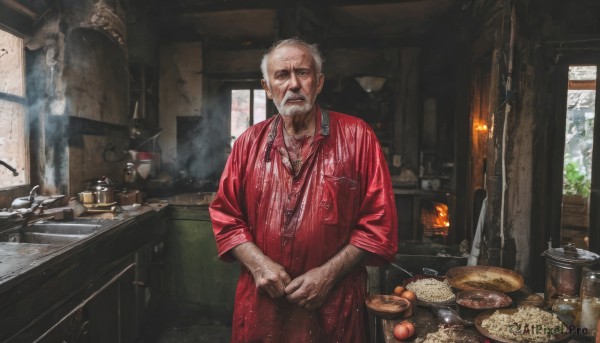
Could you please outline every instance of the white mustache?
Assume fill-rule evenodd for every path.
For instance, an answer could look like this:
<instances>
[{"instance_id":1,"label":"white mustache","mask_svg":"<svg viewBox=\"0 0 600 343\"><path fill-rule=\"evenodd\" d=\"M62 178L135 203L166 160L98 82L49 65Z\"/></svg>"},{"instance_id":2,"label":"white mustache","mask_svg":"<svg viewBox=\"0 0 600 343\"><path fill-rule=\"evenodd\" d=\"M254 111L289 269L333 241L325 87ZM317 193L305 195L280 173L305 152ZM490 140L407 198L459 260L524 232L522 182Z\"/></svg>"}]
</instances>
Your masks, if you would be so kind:
<instances>
[{"instance_id":1,"label":"white mustache","mask_svg":"<svg viewBox=\"0 0 600 343\"><path fill-rule=\"evenodd\" d=\"M282 104L284 104L291 100L301 100L306 101L306 97L304 94L300 93L287 92L283 99L282 100Z\"/></svg>"}]
</instances>

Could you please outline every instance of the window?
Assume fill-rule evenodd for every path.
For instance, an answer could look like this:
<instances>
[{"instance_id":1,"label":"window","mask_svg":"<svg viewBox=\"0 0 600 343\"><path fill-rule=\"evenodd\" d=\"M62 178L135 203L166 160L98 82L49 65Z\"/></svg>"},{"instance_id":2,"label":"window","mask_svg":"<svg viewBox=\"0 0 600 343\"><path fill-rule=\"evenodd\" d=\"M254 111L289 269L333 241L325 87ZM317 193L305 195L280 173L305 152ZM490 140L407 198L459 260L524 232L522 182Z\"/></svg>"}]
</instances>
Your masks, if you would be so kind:
<instances>
[{"instance_id":1,"label":"window","mask_svg":"<svg viewBox=\"0 0 600 343\"><path fill-rule=\"evenodd\" d=\"M231 144L249 127L266 119L266 92L262 89L231 89L231 105L230 124Z\"/></svg>"},{"instance_id":2,"label":"window","mask_svg":"<svg viewBox=\"0 0 600 343\"><path fill-rule=\"evenodd\" d=\"M0 30L0 123L0 159L5 165L0 167L0 188L4 188L28 184L29 180L28 137L26 112L25 107L25 81L24 44L22 39L7 32ZM8 169L6 165L15 168L18 176Z\"/></svg>"},{"instance_id":3,"label":"window","mask_svg":"<svg viewBox=\"0 0 600 343\"><path fill-rule=\"evenodd\" d=\"M594 128L595 114L597 65L570 65L568 76L567 103L563 171L563 186L561 224L561 244L574 243L578 248L589 249L589 233L590 225L589 221L590 195L592 180L592 167L594 138Z\"/></svg>"}]
</instances>

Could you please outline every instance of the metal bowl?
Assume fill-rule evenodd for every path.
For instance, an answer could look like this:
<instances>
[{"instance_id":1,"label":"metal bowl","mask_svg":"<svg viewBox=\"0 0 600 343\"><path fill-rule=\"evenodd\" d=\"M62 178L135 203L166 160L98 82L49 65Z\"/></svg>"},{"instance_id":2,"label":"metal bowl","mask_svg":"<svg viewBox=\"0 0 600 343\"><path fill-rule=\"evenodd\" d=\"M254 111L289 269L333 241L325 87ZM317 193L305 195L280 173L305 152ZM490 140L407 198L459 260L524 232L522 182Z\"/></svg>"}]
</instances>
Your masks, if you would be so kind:
<instances>
[{"instance_id":1,"label":"metal bowl","mask_svg":"<svg viewBox=\"0 0 600 343\"><path fill-rule=\"evenodd\" d=\"M502 308L509 307L512 303L512 299L504 293L494 291L482 290L472 290L470 291L464 291L457 294L456 299L457 304L461 306L473 309L482 310Z\"/></svg>"},{"instance_id":2,"label":"metal bowl","mask_svg":"<svg viewBox=\"0 0 600 343\"><path fill-rule=\"evenodd\" d=\"M511 298L505 294L500 292L485 290L471 290L469 291L462 291L456 295L456 302L458 305L459 311L463 317L470 319L475 317L484 311L509 307L513 302Z\"/></svg>"}]
</instances>

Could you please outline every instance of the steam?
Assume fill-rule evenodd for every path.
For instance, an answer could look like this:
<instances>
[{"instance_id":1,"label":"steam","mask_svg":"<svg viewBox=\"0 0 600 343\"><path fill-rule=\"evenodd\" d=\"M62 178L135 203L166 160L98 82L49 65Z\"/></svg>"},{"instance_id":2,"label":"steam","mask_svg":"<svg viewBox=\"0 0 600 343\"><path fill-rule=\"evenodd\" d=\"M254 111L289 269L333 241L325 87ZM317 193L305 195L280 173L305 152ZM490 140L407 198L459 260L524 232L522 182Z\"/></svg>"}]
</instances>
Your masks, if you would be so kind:
<instances>
[{"instance_id":1,"label":"steam","mask_svg":"<svg viewBox=\"0 0 600 343\"><path fill-rule=\"evenodd\" d=\"M207 180L214 181L218 180L225 164L230 147L228 136L223 134L224 121L225 117L214 112L208 111L201 117L197 117L197 125L189 130L185 130L180 124L183 121L178 117L178 136L183 132L188 132L180 138L186 145L178 144L178 159L181 170L185 170L188 174L198 180Z\"/></svg>"}]
</instances>

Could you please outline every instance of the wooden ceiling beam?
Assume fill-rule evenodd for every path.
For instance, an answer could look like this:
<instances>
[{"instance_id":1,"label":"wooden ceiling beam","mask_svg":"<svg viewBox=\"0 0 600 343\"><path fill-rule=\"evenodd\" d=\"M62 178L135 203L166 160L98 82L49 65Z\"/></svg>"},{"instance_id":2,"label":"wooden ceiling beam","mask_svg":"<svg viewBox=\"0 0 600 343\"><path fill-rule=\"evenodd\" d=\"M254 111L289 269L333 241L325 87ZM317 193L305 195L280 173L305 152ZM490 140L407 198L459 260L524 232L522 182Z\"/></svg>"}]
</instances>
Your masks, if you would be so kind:
<instances>
[{"instance_id":1,"label":"wooden ceiling beam","mask_svg":"<svg viewBox=\"0 0 600 343\"><path fill-rule=\"evenodd\" d=\"M36 12L30 9L24 5L20 3L15 0L0 0L0 3L8 8L18 12L28 17L33 21L35 21L36 20L38 16Z\"/></svg>"},{"instance_id":2,"label":"wooden ceiling beam","mask_svg":"<svg viewBox=\"0 0 600 343\"><path fill-rule=\"evenodd\" d=\"M32 33L32 29L34 21L30 16L28 16L12 7L8 7L3 1L0 1L0 26L8 31L21 36L30 36Z\"/></svg>"},{"instance_id":3,"label":"wooden ceiling beam","mask_svg":"<svg viewBox=\"0 0 600 343\"><path fill-rule=\"evenodd\" d=\"M256 9L265 9L292 8L301 5L318 5L323 6L323 3L316 1L280 0L269 0L255 1L239 0L217 1L212 0L178 1L174 4L172 0L160 0L160 6L166 8L168 7L173 8L178 12L207 12L231 10ZM326 3L329 6L343 6L366 5L378 5L408 3L419 3L430 0L331 0Z\"/></svg>"}]
</instances>

